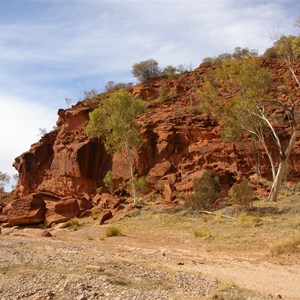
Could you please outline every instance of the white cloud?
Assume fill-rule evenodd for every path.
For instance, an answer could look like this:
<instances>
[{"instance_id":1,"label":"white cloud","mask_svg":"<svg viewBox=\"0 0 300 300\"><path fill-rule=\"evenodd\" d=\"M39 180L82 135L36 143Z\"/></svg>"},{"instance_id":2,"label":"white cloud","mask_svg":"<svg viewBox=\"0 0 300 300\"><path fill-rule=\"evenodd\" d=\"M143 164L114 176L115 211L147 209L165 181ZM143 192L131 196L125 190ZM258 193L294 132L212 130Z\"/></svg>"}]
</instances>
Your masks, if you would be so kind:
<instances>
[{"instance_id":1,"label":"white cloud","mask_svg":"<svg viewBox=\"0 0 300 300\"><path fill-rule=\"evenodd\" d=\"M37 103L32 103L19 98L4 95L0 95L1 116L0 123L1 148L0 149L0 171L7 173L11 176L17 172L12 166L14 159L22 153L28 151L31 145L39 140L39 128L50 130L55 123L57 118L56 111L46 106L41 105Z\"/></svg>"}]
</instances>

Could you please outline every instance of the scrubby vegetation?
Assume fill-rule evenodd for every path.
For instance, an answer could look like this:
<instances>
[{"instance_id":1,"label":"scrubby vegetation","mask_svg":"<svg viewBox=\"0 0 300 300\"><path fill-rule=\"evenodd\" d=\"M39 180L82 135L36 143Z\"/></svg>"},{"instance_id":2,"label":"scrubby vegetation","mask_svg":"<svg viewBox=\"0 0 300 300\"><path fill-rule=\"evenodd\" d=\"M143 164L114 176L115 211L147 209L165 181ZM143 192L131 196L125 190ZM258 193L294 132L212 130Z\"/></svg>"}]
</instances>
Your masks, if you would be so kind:
<instances>
[{"instance_id":1,"label":"scrubby vegetation","mask_svg":"<svg viewBox=\"0 0 300 300\"><path fill-rule=\"evenodd\" d=\"M114 93L105 101L101 102L99 107L90 113L90 120L86 128L86 132L88 136L102 138L104 142L107 151L112 154L118 152L124 153L129 166L132 182L132 187L134 202L135 206L137 203L136 189L133 182L135 175L133 160L132 156L134 149L138 148L141 145L142 141L139 130L139 127L135 120L138 115L145 111L147 107L147 103L143 100L139 99L128 93L119 91Z\"/></svg>"},{"instance_id":2,"label":"scrubby vegetation","mask_svg":"<svg viewBox=\"0 0 300 300\"><path fill-rule=\"evenodd\" d=\"M258 143L263 147L269 160L273 178L273 182L269 197L269 201L276 201L281 186L287 169L287 162L295 144L298 135L299 121L297 115L298 108L297 91L286 84L285 92L288 96L288 100L283 100L279 92L277 95L271 95L270 91L275 83L275 79L270 72L262 66L262 60L256 57L257 53L244 49L236 48L235 52L230 57L226 56L216 68L210 78L198 92L200 109L213 117L218 118L223 128L223 137L227 140L235 141L243 139L251 139L253 144ZM295 82L300 87L299 77L295 72L292 61L298 58L300 46L293 38L282 38L275 43L274 49L280 53L285 60L287 70L288 82ZM266 141L271 135L275 141L276 149L276 153L270 149L270 145ZM283 138L280 134L279 128L285 128L289 128ZM226 99L226 94L234 94L233 99ZM279 164L274 163L279 155ZM283 83L287 82L286 78L282 78Z\"/></svg>"},{"instance_id":3,"label":"scrubby vegetation","mask_svg":"<svg viewBox=\"0 0 300 300\"><path fill-rule=\"evenodd\" d=\"M218 177L212 175L209 171L205 171L202 176L201 178L195 178L193 184L193 192L187 199L187 204L191 206L193 209L198 210L205 209L211 207L214 203L216 199L217 199L220 192L220 186Z\"/></svg>"},{"instance_id":4,"label":"scrubby vegetation","mask_svg":"<svg viewBox=\"0 0 300 300\"><path fill-rule=\"evenodd\" d=\"M252 188L245 177L243 177L241 182L236 184L232 186L228 193L230 202L234 205L241 206L243 210L247 211L251 208L254 194L254 192Z\"/></svg>"},{"instance_id":5,"label":"scrubby vegetation","mask_svg":"<svg viewBox=\"0 0 300 300\"><path fill-rule=\"evenodd\" d=\"M160 67L158 62L153 59L150 59L136 63L132 66L132 75L141 83L148 83L154 80L161 78L176 78L176 76L189 72L193 70L193 68L192 64L187 65L181 64L180 65L176 67L171 65L169 65L163 68Z\"/></svg>"},{"instance_id":6,"label":"scrubby vegetation","mask_svg":"<svg viewBox=\"0 0 300 300\"><path fill-rule=\"evenodd\" d=\"M105 86L105 91L108 92L113 92L126 89L132 86L134 84L132 83L117 83L113 81L108 81L106 85Z\"/></svg>"},{"instance_id":7,"label":"scrubby vegetation","mask_svg":"<svg viewBox=\"0 0 300 300\"><path fill-rule=\"evenodd\" d=\"M114 226L112 225L108 227L107 227L105 231L107 237L114 237L121 236L122 234L121 230L118 226Z\"/></svg>"}]
</instances>

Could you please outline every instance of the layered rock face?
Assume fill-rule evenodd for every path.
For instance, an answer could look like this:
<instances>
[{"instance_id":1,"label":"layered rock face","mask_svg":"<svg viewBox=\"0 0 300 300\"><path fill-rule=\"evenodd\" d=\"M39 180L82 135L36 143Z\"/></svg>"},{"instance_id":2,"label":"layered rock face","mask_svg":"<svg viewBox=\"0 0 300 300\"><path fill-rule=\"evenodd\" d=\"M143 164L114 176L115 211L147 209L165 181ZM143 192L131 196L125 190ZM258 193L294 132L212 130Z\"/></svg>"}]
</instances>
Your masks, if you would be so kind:
<instances>
[{"instance_id":1,"label":"layered rock face","mask_svg":"<svg viewBox=\"0 0 300 300\"><path fill-rule=\"evenodd\" d=\"M196 90L200 88L210 71L210 67L199 67L195 71L184 74L175 79L164 79L144 85L139 85L129 88L129 92L149 102L149 107L146 113L138 118L144 143L135 156L135 168L138 176L145 176L147 181L161 198L168 202L176 201L177 197L183 196L192 189L193 178L201 176L204 169L212 170L219 177L223 190L228 190L233 183L243 175L250 176L257 173L257 152L260 158L261 172L264 176L270 175L270 167L267 158L262 149L255 149L250 142L238 143L225 143L220 136L221 130L219 123L198 111ZM24 197L30 194L39 194L45 203L46 210L45 215L48 225L59 220L51 217L58 208L58 203L68 203L74 212L69 215L78 216L83 212L69 199L79 199L85 193L91 204L97 189L103 186L103 178L108 170L113 170L113 179L116 187L124 180L129 178L129 169L127 163L122 154L117 154L112 157L108 155L101 141L87 138L84 129L89 119L89 113L93 108L88 101L84 101L67 110L58 110L57 128L43 137L26 152L16 158L14 165L19 173L19 181L15 191L15 197L19 202ZM295 178L299 177L300 166L298 162L300 148L298 141L290 160L290 167L291 173ZM284 71L283 66L274 61L265 62L276 76L281 76ZM159 88L164 85L169 96L164 102L159 101ZM106 192L104 187L101 192Z\"/></svg>"}]
</instances>

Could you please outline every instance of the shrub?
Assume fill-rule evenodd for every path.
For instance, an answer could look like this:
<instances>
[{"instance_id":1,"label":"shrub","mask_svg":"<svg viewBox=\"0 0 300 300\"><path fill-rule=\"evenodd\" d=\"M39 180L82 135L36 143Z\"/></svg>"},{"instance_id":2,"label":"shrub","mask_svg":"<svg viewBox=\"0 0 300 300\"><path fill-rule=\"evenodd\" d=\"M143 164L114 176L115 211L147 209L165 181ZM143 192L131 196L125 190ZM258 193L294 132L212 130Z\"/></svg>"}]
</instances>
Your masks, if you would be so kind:
<instances>
[{"instance_id":1,"label":"shrub","mask_svg":"<svg viewBox=\"0 0 300 300\"><path fill-rule=\"evenodd\" d=\"M152 80L159 78L162 74L161 70L157 61L153 59L149 59L149 60L138 62L140 63L135 63L132 67L132 72L133 76L137 78L141 83L146 83Z\"/></svg>"},{"instance_id":2,"label":"shrub","mask_svg":"<svg viewBox=\"0 0 300 300\"><path fill-rule=\"evenodd\" d=\"M236 47L233 54L232 53L232 58L237 60L246 58L250 57L254 57L258 56L258 51L255 49L249 50L249 48L246 48Z\"/></svg>"},{"instance_id":3,"label":"shrub","mask_svg":"<svg viewBox=\"0 0 300 300\"><path fill-rule=\"evenodd\" d=\"M119 227L115 226L110 226L106 228L105 233L107 237L121 236L122 235L121 230Z\"/></svg>"},{"instance_id":4,"label":"shrub","mask_svg":"<svg viewBox=\"0 0 300 300\"><path fill-rule=\"evenodd\" d=\"M167 90L165 84L162 84L159 89L159 97L158 102L161 103L162 103L169 100Z\"/></svg>"},{"instance_id":5,"label":"shrub","mask_svg":"<svg viewBox=\"0 0 300 300\"><path fill-rule=\"evenodd\" d=\"M176 76L177 72L177 68L171 65L169 65L164 68L162 73L163 75L168 77L169 78L174 78Z\"/></svg>"},{"instance_id":6,"label":"shrub","mask_svg":"<svg viewBox=\"0 0 300 300\"><path fill-rule=\"evenodd\" d=\"M0 189L0 207L2 206L4 207L8 204L13 201L14 197L13 199L13 193L9 192L5 192Z\"/></svg>"},{"instance_id":7,"label":"shrub","mask_svg":"<svg viewBox=\"0 0 300 300\"><path fill-rule=\"evenodd\" d=\"M4 188L7 183L9 183L10 179L10 176L6 173L0 171L0 192L4 192Z\"/></svg>"},{"instance_id":8,"label":"shrub","mask_svg":"<svg viewBox=\"0 0 300 300\"><path fill-rule=\"evenodd\" d=\"M114 190L114 185L113 180L112 171L108 171L105 176L103 180L105 186L109 191L112 194Z\"/></svg>"},{"instance_id":9,"label":"shrub","mask_svg":"<svg viewBox=\"0 0 300 300\"><path fill-rule=\"evenodd\" d=\"M149 192L149 186L144 176L140 177L134 177L134 178L127 181L123 181L120 186L123 190L124 189L130 193L132 193L132 183L133 183L137 196L139 197L143 194L147 194L145 193Z\"/></svg>"},{"instance_id":10,"label":"shrub","mask_svg":"<svg viewBox=\"0 0 300 300\"><path fill-rule=\"evenodd\" d=\"M177 97L177 92L175 87L172 87L169 92L168 94L169 100L171 100L176 97Z\"/></svg>"},{"instance_id":11,"label":"shrub","mask_svg":"<svg viewBox=\"0 0 300 300\"><path fill-rule=\"evenodd\" d=\"M205 66L209 67L209 66L213 65L214 61L215 63L215 58L211 57L207 57L203 59L201 65L201 66Z\"/></svg>"},{"instance_id":12,"label":"shrub","mask_svg":"<svg viewBox=\"0 0 300 300\"><path fill-rule=\"evenodd\" d=\"M108 92L112 92L125 89L130 87L134 84L130 82L131 83L116 83L113 81L108 81L106 85L105 86L105 91Z\"/></svg>"},{"instance_id":13,"label":"shrub","mask_svg":"<svg viewBox=\"0 0 300 300\"><path fill-rule=\"evenodd\" d=\"M205 171L203 174L202 178L195 178L193 184L193 194L188 197L187 201L189 205L191 205L194 210L199 210L204 209L212 205L215 201L219 195L220 191L220 185L218 177L212 175L209 171Z\"/></svg>"},{"instance_id":14,"label":"shrub","mask_svg":"<svg viewBox=\"0 0 300 300\"><path fill-rule=\"evenodd\" d=\"M91 99L98 95L99 93L96 89L92 89L89 91L84 91L83 93L84 99Z\"/></svg>"},{"instance_id":15,"label":"shrub","mask_svg":"<svg viewBox=\"0 0 300 300\"><path fill-rule=\"evenodd\" d=\"M178 65L177 70L178 73L180 74L184 74L184 73L193 71L193 66L191 62L189 65L182 64Z\"/></svg>"},{"instance_id":16,"label":"shrub","mask_svg":"<svg viewBox=\"0 0 300 300\"><path fill-rule=\"evenodd\" d=\"M177 95L177 92L175 87L172 87L167 93L167 89L165 84L164 83L160 86L159 91L159 95L158 102L161 103L174 99Z\"/></svg>"},{"instance_id":17,"label":"shrub","mask_svg":"<svg viewBox=\"0 0 300 300\"><path fill-rule=\"evenodd\" d=\"M228 193L231 202L235 205L240 205L243 209L248 210L250 209L252 205L253 195L253 190L249 185L247 180L244 176L239 184L237 183L232 186Z\"/></svg>"},{"instance_id":18,"label":"shrub","mask_svg":"<svg viewBox=\"0 0 300 300\"><path fill-rule=\"evenodd\" d=\"M270 47L272 48L267 48L264 54L263 55L263 56L273 58L277 58L279 55L274 47Z\"/></svg>"},{"instance_id":19,"label":"shrub","mask_svg":"<svg viewBox=\"0 0 300 300\"><path fill-rule=\"evenodd\" d=\"M147 193L149 189L149 186L147 182L145 177L143 176L139 177L135 177L134 179L134 183L137 194L139 195Z\"/></svg>"}]
</instances>

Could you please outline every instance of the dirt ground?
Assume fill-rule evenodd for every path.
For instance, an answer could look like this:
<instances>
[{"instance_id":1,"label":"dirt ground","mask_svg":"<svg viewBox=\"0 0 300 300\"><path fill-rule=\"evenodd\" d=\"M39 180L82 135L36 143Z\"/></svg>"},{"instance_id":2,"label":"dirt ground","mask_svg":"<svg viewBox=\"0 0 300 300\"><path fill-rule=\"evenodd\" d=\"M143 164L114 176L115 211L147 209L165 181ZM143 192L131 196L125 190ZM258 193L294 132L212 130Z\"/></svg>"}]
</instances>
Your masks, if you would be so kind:
<instances>
[{"instance_id":1,"label":"dirt ground","mask_svg":"<svg viewBox=\"0 0 300 300\"><path fill-rule=\"evenodd\" d=\"M224 247L207 247L209 240L196 238L187 231L165 226L166 223L143 227L139 222L148 216L143 216L118 222L116 226L122 230L123 235L114 237L105 237L105 230L109 225L99 226L90 221L80 221L79 228L50 229L52 237L36 237L45 231L39 228L18 228L4 232L0 237L0 300L23 299L74 299L78 300L101 299L242 299L300 299L300 253L290 253L272 257L267 248L235 250ZM168 217L161 216L161 220Z\"/></svg>"}]
</instances>

